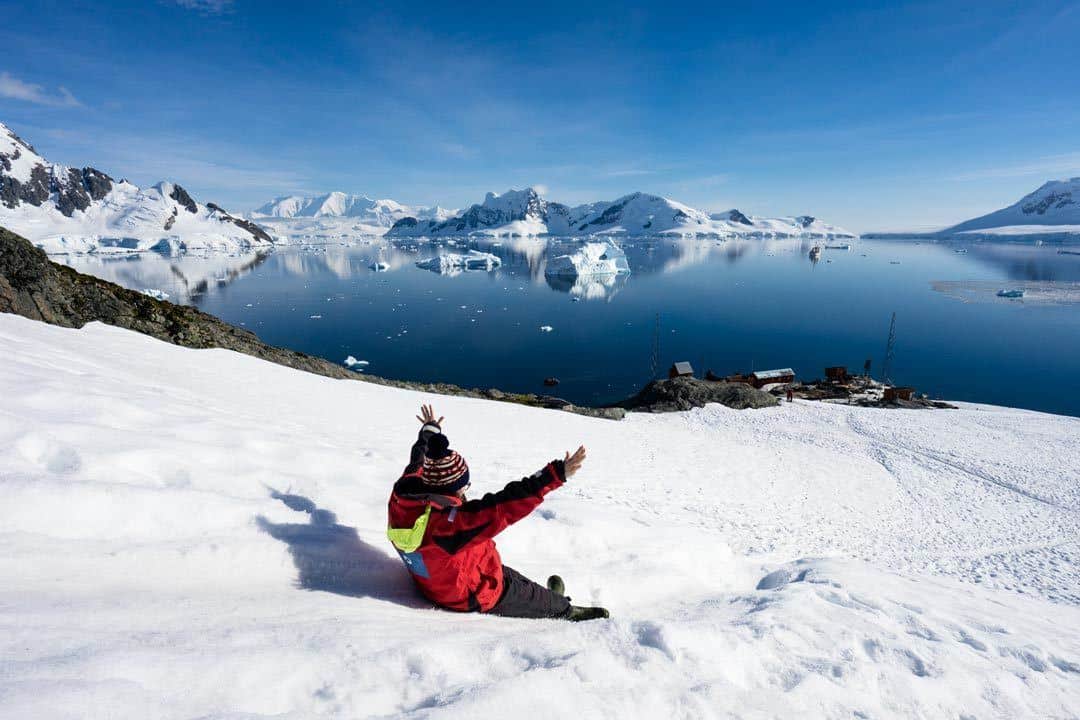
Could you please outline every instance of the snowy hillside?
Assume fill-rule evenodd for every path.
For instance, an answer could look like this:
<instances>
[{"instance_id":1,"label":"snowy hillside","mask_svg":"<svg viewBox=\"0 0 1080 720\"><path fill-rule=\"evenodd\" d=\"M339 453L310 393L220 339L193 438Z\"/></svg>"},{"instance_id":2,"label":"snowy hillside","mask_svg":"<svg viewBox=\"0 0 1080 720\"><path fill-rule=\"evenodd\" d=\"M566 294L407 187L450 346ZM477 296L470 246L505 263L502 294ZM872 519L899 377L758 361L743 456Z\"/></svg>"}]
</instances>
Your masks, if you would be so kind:
<instances>
[{"instance_id":1,"label":"snowy hillside","mask_svg":"<svg viewBox=\"0 0 1080 720\"><path fill-rule=\"evenodd\" d=\"M72 331L0 314L0 343L5 359L0 402L0 716L14 718L368 717L871 718L1072 718L1080 703L1080 419L972 405L956 411L888 411L804 402L744 413L716 406L676 415L637 415L615 422L486 401L428 396L381 386L307 375L224 350L188 350L100 324ZM497 541L505 562L538 579L559 571L576 601L605 603L614 618L580 625L454 614L425 607L385 538L386 497L415 437L417 406L433 400L453 443L470 460L474 493L496 489L584 441L590 451L584 470Z\"/></svg>"},{"instance_id":2,"label":"snowy hillside","mask_svg":"<svg viewBox=\"0 0 1080 720\"><path fill-rule=\"evenodd\" d=\"M673 200L639 192L610 201L601 201L573 207L546 200L532 188L510 190L502 194L488 193L484 200L459 216L443 221L410 217L397 221L389 231L388 236L448 236L471 235L516 236L551 235L692 236L729 237L855 237L852 233L807 216L774 219L749 217L736 210L710 215Z\"/></svg>"},{"instance_id":3,"label":"snowy hillside","mask_svg":"<svg viewBox=\"0 0 1080 720\"><path fill-rule=\"evenodd\" d=\"M254 223L233 216L213 203L199 204L180 186L165 181L144 190L124 180L119 181L93 168L72 168L48 162L6 126L0 123L0 225L27 238L50 253L198 249L237 251L273 245L271 237Z\"/></svg>"},{"instance_id":4,"label":"snowy hillside","mask_svg":"<svg viewBox=\"0 0 1080 720\"><path fill-rule=\"evenodd\" d=\"M1050 181L1012 205L989 214L969 220L941 231L942 235L970 234L977 233L1009 235L1020 235L1054 233L1080 233L1080 176L1069 179Z\"/></svg>"}]
</instances>

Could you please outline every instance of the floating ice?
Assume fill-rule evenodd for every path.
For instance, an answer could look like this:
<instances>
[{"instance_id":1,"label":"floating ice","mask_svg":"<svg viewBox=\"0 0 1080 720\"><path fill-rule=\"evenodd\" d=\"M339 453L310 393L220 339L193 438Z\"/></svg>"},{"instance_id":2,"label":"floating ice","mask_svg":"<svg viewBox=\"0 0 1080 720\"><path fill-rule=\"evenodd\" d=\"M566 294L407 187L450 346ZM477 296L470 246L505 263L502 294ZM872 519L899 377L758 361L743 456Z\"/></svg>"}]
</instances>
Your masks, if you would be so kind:
<instances>
[{"instance_id":1,"label":"floating ice","mask_svg":"<svg viewBox=\"0 0 1080 720\"><path fill-rule=\"evenodd\" d=\"M543 325L538 329L542 332L544 332L549 333L553 331L553 327L549 325Z\"/></svg>"},{"instance_id":2,"label":"floating ice","mask_svg":"<svg viewBox=\"0 0 1080 720\"><path fill-rule=\"evenodd\" d=\"M417 267L440 273L452 274L464 270L471 271L475 270L490 271L501 265L501 260L494 254L471 250L467 253L445 253L415 263Z\"/></svg>"},{"instance_id":3,"label":"floating ice","mask_svg":"<svg viewBox=\"0 0 1080 720\"><path fill-rule=\"evenodd\" d=\"M366 366L370 364L369 361L363 360L359 360L350 354L344 361L345 365L351 368L357 366Z\"/></svg>"},{"instance_id":4,"label":"floating ice","mask_svg":"<svg viewBox=\"0 0 1080 720\"><path fill-rule=\"evenodd\" d=\"M159 289L153 289L149 288L141 290L141 293L145 295L160 301L165 301L169 299L169 294Z\"/></svg>"},{"instance_id":5,"label":"floating ice","mask_svg":"<svg viewBox=\"0 0 1080 720\"><path fill-rule=\"evenodd\" d=\"M575 253L557 256L549 260L544 275L558 277L578 277L584 275L603 275L626 274L630 272L626 257L622 250L610 242L594 242L585 244Z\"/></svg>"}]
</instances>

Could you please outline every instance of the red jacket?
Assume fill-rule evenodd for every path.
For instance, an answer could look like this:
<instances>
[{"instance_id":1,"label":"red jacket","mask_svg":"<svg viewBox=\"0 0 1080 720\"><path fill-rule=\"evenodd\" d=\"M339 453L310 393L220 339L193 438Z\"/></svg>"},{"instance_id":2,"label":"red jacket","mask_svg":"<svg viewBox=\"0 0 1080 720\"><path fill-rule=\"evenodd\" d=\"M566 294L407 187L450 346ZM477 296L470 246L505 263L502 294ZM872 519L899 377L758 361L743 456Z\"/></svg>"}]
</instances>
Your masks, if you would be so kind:
<instances>
[{"instance_id":1,"label":"red jacket","mask_svg":"<svg viewBox=\"0 0 1080 720\"><path fill-rule=\"evenodd\" d=\"M388 506L389 536L421 592L436 605L459 611L488 611L500 600L503 590L502 562L493 540L494 536L510 525L526 516L542 502L545 495L565 482L563 461L555 460L531 476L509 483L502 491L487 494L478 499L465 501L457 497L434 493L422 483L421 469L428 438L435 433L429 425L422 429L405 472L395 484Z\"/></svg>"}]
</instances>

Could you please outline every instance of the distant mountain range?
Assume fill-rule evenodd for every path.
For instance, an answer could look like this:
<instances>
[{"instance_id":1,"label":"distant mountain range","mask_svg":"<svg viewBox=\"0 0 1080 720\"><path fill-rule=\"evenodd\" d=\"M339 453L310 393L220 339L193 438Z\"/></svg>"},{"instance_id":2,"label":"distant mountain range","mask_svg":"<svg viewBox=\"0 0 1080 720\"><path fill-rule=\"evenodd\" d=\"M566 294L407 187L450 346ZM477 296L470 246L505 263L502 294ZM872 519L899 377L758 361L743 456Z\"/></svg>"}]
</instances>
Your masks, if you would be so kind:
<instances>
[{"instance_id":1,"label":"distant mountain range","mask_svg":"<svg viewBox=\"0 0 1080 720\"><path fill-rule=\"evenodd\" d=\"M668 198L638 192L610 201L601 201L573 207L544 199L533 187L522 190L511 190L502 194L488 193L483 202L450 219L407 217L397 220L387 233L388 237L485 235L490 236L586 236L599 235L622 236L681 236L750 237L757 236L856 237L853 233L810 216L763 218L748 216L737 210L709 214Z\"/></svg>"},{"instance_id":2,"label":"distant mountain range","mask_svg":"<svg viewBox=\"0 0 1080 720\"><path fill-rule=\"evenodd\" d=\"M200 204L179 185L164 181L144 190L124 180L117 181L107 174L92 167L74 168L48 162L27 142L0 122L0 225L27 238L50 253L163 249L210 249L231 251L271 245L273 241L269 234L253 222L230 214L213 203Z\"/></svg>"},{"instance_id":3,"label":"distant mountain range","mask_svg":"<svg viewBox=\"0 0 1080 720\"><path fill-rule=\"evenodd\" d=\"M342 192L331 192L320 196L290 196L280 197L256 209L250 216L257 219L334 218L352 218L369 225L388 228L404 217L442 221L454 216L458 211L445 209L436 206L429 208L408 206L389 199L372 199L364 195L349 195Z\"/></svg>"}]
</instances>

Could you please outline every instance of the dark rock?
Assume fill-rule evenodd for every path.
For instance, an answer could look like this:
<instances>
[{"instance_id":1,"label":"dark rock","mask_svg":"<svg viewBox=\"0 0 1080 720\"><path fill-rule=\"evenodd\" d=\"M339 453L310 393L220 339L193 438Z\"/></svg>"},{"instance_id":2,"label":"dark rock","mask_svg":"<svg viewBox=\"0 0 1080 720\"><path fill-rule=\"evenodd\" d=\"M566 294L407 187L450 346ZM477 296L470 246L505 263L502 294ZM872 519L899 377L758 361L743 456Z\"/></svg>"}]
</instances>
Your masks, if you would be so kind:
<instances>
[{"instance_id":1,"label":"dark rock","mask_svg":"<svg viewBox=\"0 0 1080 720\"><path fill-rule=\"evenodd\" d=\"M206 207L211 211L223 216L223 219L230 222L247 231L255 237L263 240L269 243L273 243L273 239L263 228L252 221L234 217L218 205L212 202L207 202Z\"/></svg>"},{"instance_id":2,"label":"dark rock","mask_svg":"<svg viewBox=\"0 0 1080 720\"><path fill-rule=\"evenodd\" d=\"M113 184L113 179L108 175L93 168L83 168L82 173L82 183L91 199L95 201L103 199L112 190Z\"/></svg>"},{"instance_id":3,"label":"dark rock","mask_svg":"<svg viewBox=\"0 0 1080 720\"><path fill-rule=\"evenodd\" d=\"M263 229L252 221L240 218L236 218L230 215L228 219L236 225L247 231L257 238L269 243L273 243L273 238Z\"/></svg>"},{"instance_id":4,"label":"dark rock","mask_svg":"<svg viewBox=\"0 0 1080 720\"><path fill-rule=\"evenodd\" d=\"M5 175L0 175L0 202L11 209L18 206L20 202L26 202L39 207L49 199L51 184L49 174L44 165L38 164L32 168L30 179L24 183Z\"/></svg>"},{"instance_id":5,"label":"dark rock","mask_svg":"<svg viewBox=\"0 0 1080 720\"><path fill-rule=\"evenodd\" d=\"M176 208L174 208L172 213L166 221L164 225L164 230L168 231L173 227L178 216L178 212Z\"/></svg>"},{"instance_id":6,"label":"dark rock","mask_svg":"<svg viewBox=\"0 0 1080 720\"><path fill-rule=\"evenodd\" d=\"M403 217L395 222L391 227L390 231L414 228L418 225L418 219L411 217Z\"/></svg>"},{"instance_id":7,"label":"dark rock","mask_svg":"<svg viewBox=\"0 0 1080 720\"><path fill-rule=\"evenodd\" d=\"M173 185L173 189L168 196L183 207L189 212L193 214L197 212L197 206L194 200L186 190L179 185Z\"/></svg>"},{"instance_id":8,"label":"dark rock","mask_svg":"<svg viewBox=\"0 0 1080 720\"><path fill-rule=\"evenodd\" d=\"M632 411L647 412L665 412L684 411L710 403L718 403L734 409L763 408L777 405L779 400L768 393L740 383L713 382L690 377L675 378L653 381L634 397L617 405Z\"/></svg>"},{"instance_id":9,"label":"dark rock","mask_svg":"<svg viewBox=\"0 0 1080 720\"><path fill-rule=\"evenodd\" d=\"M56 204L61 213L70 218L76 210L85 210L89 207L91 200L89 194L83 184L82 173L77 169L69 167L67 177L54 177L51 190L57 194Z\"/></svg>"},{"instance_id":10,"label":"dark rock","mask_svg":"<svg viewBox=\"0 0 1080 720\"><path fill-rule=\"evenodd\" d=\"M736 209L731 209L728 214L728 219L731 221L746 225L753 225L753 221L740 211Z\"/></svg>"}]
</instances>

